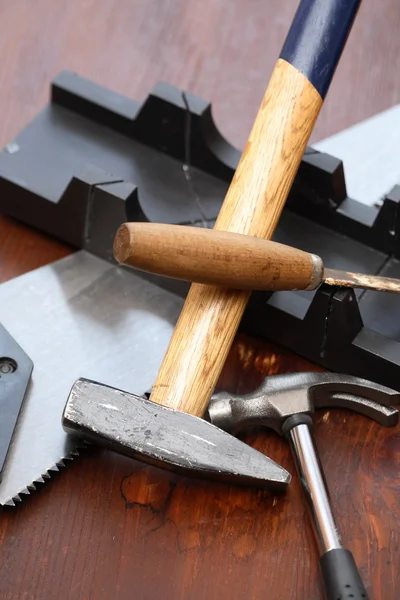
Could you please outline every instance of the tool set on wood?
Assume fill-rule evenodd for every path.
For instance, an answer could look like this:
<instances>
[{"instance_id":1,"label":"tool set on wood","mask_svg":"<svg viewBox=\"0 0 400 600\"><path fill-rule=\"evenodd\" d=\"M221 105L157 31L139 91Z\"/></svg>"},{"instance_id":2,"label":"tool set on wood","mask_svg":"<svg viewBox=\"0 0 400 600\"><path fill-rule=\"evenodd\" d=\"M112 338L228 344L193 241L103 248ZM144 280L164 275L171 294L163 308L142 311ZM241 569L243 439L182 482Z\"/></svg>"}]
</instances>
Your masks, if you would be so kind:
<instances>
[{"instance_id":1,"label":"tool set on wood","mask_svg":"<svg viewBox=\"0 0 400 600\"><path fill-rule=\"evenodd\" d=\"M143 222L133 218L118 221L112 235L114 268L123 278L133 269L191 283L162 361L148 393L139 388L136 393L93 380L90 368L75 381L59 415L68 441L91 442L142 461L186 475L220 480L230 483L286 492L292 476L281 466L235 437L241 430L262 425L289 439L315 531L326 595L331 600L368 597L352 554L342 542L313 437L313 415L316 409L344 408L376 420L383 427L397 426L400 390L348 373L303 373L269 376L256 391L240 397L226 392L213 393L253 290L279 291L314 290L325 284L334 288L359 288L399 294L400 279L369 273L362 274L326 267L320 256L272 240L305 153L311 134L360 5L360 0L301 0L277 62L246 145L212 229L173 223ZM12 388L13 362L0 366L4 376L0 386L0 398L7 393L22 397L18 408L14 410L12 424L16 423L27 385ZM23 429L21 425L8 452L10 466L3 483L12 487L12 462L17 460ZM59 446L54 445L54 465L61 460ZM28 380L32 368L26 356ZM48 462L40 467L42 472L52 466ZM124 296L129 307L129 291ZM28 489L34 479L25 481ZM87 217L94 206L88 205Z\"/></svg>"}]
</instances>

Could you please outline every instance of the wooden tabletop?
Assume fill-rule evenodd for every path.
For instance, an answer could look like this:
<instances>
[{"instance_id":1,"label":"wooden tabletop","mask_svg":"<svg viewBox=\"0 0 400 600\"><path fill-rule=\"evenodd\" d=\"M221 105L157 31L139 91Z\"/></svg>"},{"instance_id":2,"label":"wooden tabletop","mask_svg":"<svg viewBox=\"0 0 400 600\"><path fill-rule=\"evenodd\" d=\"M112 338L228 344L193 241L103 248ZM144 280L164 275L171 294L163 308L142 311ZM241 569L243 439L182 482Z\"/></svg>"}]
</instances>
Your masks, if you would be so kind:
<instances>
[{"instance_id":1,"label":"wooden tabletop","mask_svg":"<svg viewBox=\"0 0 400 600\"><path fill-rule=\"evenodd\" d=\"M0 526L1 561L0 594L1 599L114 599L163 600L262 599L318 599L323 598L317 551L294 464L285 441L268 432L247 434L244 439L290 470L294 477L288 494L279 498L266 493L180 478L105 451L92 449L16 508L2 511ZM240 149L244 145L298 0L249 0L235 3L229 0L135 0L57 0L18 0L0 3L0 143L2 148L32 119L48 100L50 80L66 68L141 102L157 81L163 80L212 101L215 120L222 133ZM336 515L345 543L354 554L371 599L397 600L400 528L400 429L386 430L362 417L339 411L320 413L315 420L315 431ZM400 102L400 8L398 0L364 0L360 12L311 140L321 139ZM239 336L233 347L219 386L243 392L254 387L266 374L317 368L268 343ZM70 253L71 248L0 216L0 281L5 281Z\"/></svg>"}]
</instances>

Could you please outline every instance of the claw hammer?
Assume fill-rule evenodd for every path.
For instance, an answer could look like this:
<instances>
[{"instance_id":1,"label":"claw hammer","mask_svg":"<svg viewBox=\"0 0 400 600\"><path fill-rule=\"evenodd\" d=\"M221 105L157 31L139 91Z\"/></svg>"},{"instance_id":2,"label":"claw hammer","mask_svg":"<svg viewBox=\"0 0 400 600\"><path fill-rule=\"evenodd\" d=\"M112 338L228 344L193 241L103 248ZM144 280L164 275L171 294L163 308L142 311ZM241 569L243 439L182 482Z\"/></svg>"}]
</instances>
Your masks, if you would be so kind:
<instances>
[{"instance_id":1,"label":"claw hammer","mask_svg":"<svg viewBox=\"0 0 400 600\"><path fill-rule=\"evenodd\" d=\"M214 229L248 235L271 240L300 163L358 10L361 0L301 0L274 69L246 145L218 216ZM200 417L203 417L239 325L251 292L195 283L191 286L151 393L150 401Z\"/></svg>"},{"instance_id":2,"label":"claw hammer","mask_svg":"<svg viewBox=\"0 0 400 600\"><path fill-rule=\"evenodd\" d=\"M265 379L257 390L243 396L222 392L213 395L208 408L208 419L223 430L235 434L250 427L265 426L288 439L292 450L309 509L320 556L319 562L327 600L366 600L368 596L352 553L344 545L332 509L325 477L314 439L312 416L317 408L342 408L360 413L387 427L393 427L398 424L399 412L393 405L399 404L400 393L375 383L352 376L342 374L310 372L271 376Z\"/></svg>"}]
</instances>

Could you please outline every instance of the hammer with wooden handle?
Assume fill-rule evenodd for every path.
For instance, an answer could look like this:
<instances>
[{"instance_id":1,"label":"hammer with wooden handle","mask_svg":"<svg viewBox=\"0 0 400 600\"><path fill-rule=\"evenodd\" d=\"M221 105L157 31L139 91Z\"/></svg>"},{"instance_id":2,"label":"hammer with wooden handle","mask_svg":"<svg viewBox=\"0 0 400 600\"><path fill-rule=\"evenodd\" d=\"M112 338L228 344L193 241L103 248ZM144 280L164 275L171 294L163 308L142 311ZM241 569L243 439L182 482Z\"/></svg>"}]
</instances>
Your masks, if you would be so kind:
<instances>
[{"instance_id":1,"label":"hammer with wooden handle","mask_svg":"<svg viewBox=\"0 0 400 600\"><path fill-rule=\"evenodd\" d=\"M232 462L239 462L240 456L233 460L229 446L231 438L221 441L221 428L198 430L206 421L194 417L204 415L251 292L195 283L191 287L148 401L119 390L82 380L73 387L63 415L63 426L70 432L80 431L94 440L107 441L109 447L127 452L134 457L145 457L152 463L161 461L186 473L194 468L220 478L222 474L232 475ZM254 124L253 128L215 225L215 230L232 232L269 240L273 234L359 5L361 0L302 0L300 4ZM355 576L350 582L340 580L345 589L340 588L332 578L333 597L367 597ZM287 482L287 477L272 464L267 479L282 488ZM337 555L330 553L330 565L324 565L328 575L334 570L343 573L343 563ZM254 481L256 473L248 471L253 459L247 455L245 480ZM347 564L346 577L355 575L353 565ZM221 463L224 459L225 464L221 474Z\"/></svg>"},{"instance_id":2,"label":"hammer with wooden handle","mask_svg":"<svg viewBox=\"0 0 400 600\"><path fill-rule=\"evenodd\" d=\"M250 292L200 284L192 284L149 399L82 378L72 386L62 418L63 428L150 463L187 474L191 473L223 480L286 489L291 477L284 469L260 453L230 436L201 418L204 414L249 298ZM288 194L359 5L359 0L302 0L273 73L249 138L217 220L215 230L234 232L260 238L271 238Z\"/></svg>"},{"instance_id":3,"label":"hammer with wooden handle","mask_svg":"<svg viewBox=\"0 0 400 600\"><path fill-rule=\"evenodd\" d=\"M186 281L215 285L244 290L268 290L273 291L303 289L308 290L316 289L323 282L329 285L370 289L400 294L400 279L377 276L325 268L322 260L319 256L275 242L241 234L186 226L151 223L125 223L118 229L114 242L114 256L120 264L156 274Z\"/></svg>"},{"instance_id":4,"label":"hammer with wooden handle","mask_svg":"<svg viewBox=\"0 0 400 600\"><path fill-rule=\"evenodd\" d=\"M267 239L272 237L347 39L360 4L360 0L301 0L272 75L244 150L215 224L215 230L234 232ZM190 289L151 393L150 401L199 416L203 416L224 364L249 298L251 292L234 290L194 283Z\"/></svg>"}]
</instances>

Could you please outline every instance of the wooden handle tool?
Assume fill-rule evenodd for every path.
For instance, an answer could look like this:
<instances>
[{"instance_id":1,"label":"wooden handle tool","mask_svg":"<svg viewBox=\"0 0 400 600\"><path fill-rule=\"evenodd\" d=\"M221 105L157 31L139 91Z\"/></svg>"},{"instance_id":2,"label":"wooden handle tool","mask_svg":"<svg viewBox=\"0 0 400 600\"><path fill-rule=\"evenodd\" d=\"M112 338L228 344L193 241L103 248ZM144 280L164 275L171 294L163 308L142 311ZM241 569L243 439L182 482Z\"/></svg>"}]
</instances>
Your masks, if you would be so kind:
<instances>
[{"instance_id":1,"label":"wooden handle tool","mask_svg":"<svg viewBox=\"0 0 400 600\"><path fill-rule=\"evenodd\" d=\"M319 256L278 243L236 233L185 226L150 223L124 223L119 229L115 237L114 254L117 261L121 264L156 274L186 281L244 290L265 290L276 291L301 289L306 290L314 290L323 282L329 285L369 289L400 294L400 279L390 278L325 268L322 260Z\"/></svg>"},{"instance_id":2,"label":"wooden handle tool","mask_svg":"<svg viewBox=\"0 0 400 600\"><path fill-rule=\"evenodd\" d=\"M240 233L270 240L277 224L347 38L361 0L301 0L282 50L273 72L250 134L215 225L216 230ZM194 283L190 289L150 396L151 401L199 416L203 416L225 361L249 298L250 292Z\"/></svg>"},{"instance_id":3,"label":"wooden handle tool","mask_svg":"<svg viewBox=\"0 0 400 600\"><path fill-rule=\"evenodd\" d=\"M114 243L114 256L119 263L136 269L186 281L244 290L275 290L310 289L322 282L323 266L320 258L306 252L278 243L243 234L186 226L151 223L125 223L118 229Z\"/></svg>"}]
</instances>

